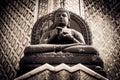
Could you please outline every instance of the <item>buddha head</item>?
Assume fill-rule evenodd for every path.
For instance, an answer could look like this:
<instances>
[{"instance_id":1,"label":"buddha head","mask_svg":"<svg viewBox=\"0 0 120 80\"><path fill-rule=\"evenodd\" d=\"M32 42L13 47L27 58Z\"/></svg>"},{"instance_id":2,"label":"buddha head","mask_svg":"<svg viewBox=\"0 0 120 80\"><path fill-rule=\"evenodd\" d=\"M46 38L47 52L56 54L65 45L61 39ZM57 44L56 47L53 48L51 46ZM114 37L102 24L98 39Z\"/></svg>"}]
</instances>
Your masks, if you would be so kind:
<instances>
[{"instance_id":1,"label":"buddha head","mask_svg":"<svg viewBox=\"0 0 120 80\"><path fill-rule=\"evenodd\" d=\"M55 26L60 26L61 27L65 26L70 27L70 13L66 10L64 8L60 8L56 10L53 15L53 22Z\"/></svg>"}]
</instances>

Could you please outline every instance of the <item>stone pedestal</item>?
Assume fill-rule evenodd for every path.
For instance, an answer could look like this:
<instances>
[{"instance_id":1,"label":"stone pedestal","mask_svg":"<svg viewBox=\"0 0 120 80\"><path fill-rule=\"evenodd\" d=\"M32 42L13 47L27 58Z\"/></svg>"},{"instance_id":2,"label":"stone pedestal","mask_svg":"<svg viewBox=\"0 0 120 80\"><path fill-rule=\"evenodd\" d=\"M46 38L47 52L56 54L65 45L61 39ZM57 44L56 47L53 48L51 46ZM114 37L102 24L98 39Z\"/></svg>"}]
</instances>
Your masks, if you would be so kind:
<instances>
[{"instance_id":1,"label":"stone pedestal","mask_svg":"<svg viewBox=\"0 0 120 80\"><path fill-rule=\"evenodd\" d=\"M21 59L20 64L20 71L18 71L18 76L19 76L32 70L40 66L45 64L46 63L47 63L55 67L56 66L62 64L60 63L64 63L70 66L73 66L80 63L81 64L82 64L87 67L104 76L106 76L106 75L103 69L103 63L99 56L98 55L97 51L92 47L90 46L75 46L71 48L73 49L72 51L70 47L62 49L62 51L59 51L59 48L56 49L56 53L52 48L51 45L49 46L44 50L43 45L42 47L38 47L34 46L26 48L25 51L25 56ZM67 74L66 71L65 73ZM50 50L49 48L50 46Z\"/></svg>"}]
</instances>

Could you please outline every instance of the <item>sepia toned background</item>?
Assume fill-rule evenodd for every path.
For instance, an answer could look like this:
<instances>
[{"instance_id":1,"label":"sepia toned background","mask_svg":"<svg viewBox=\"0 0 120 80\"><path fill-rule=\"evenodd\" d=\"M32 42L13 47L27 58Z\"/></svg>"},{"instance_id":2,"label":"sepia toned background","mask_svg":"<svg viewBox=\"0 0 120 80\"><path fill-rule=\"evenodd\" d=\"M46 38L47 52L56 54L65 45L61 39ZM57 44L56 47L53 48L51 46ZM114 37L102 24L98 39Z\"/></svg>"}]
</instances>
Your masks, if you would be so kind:
<instances>
[{"instance_id":1,"label":"sepia toned background","mask_svg":"<svg viewBox=\"0 0 120 80\"><path fill-rule=\"evenodd\" d=\"M72 12L75 13L83 18L89 26L92 34L92 44L99 52L100 56L102 59L104 63L104 68L107 73L107 77L111 80L119 80L120 78L120 29L120 1L118 0L1 0L0 3L0 80L13 80L17 73L17 70L19 70L19 62L20 60L23 56L24 48L31 43L31 34L33 26L37 19L44 15L45 15L61 7L63 7Z\"/></svg>"}]
</instances>

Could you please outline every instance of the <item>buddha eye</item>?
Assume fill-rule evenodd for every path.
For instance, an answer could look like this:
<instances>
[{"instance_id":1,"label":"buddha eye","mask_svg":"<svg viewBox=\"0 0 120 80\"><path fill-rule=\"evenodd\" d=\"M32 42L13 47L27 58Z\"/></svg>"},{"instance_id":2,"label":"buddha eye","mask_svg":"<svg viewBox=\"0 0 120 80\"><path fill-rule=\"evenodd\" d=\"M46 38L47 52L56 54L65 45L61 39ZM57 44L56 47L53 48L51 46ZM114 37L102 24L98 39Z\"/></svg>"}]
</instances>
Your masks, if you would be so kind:
<instances>
[{"instance_id":1,"label":"buddha eye","mask_svg":"<svg viewBox=\"0 0 120 80\"><path fill-rule=\"evenodd\" d=\"M66 14L62 14L63 18L64 17L68 16Z\"/></svg>"}]
</instances>

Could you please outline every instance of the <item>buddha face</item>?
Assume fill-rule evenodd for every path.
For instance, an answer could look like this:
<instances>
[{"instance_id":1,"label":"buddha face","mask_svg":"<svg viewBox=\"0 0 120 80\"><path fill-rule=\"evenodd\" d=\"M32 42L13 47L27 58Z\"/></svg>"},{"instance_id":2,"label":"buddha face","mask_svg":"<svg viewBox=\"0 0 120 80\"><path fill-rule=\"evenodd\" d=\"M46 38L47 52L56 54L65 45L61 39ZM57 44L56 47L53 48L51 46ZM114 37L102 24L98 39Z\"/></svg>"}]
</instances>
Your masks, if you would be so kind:
<instances>
[{"instance_id":1,"label":"buddha face","mask_svg":"<svg viewBox=\"0 0 120 80\"><path fill-rule=\"evenodd\" d=\"M69 24L69 20L68 15L66 12L60 11L58 13L57 11L55 15L54 16L54 22L56 26L58 26L63 27L68 25Z\"/></svg>"}]
</instances>

